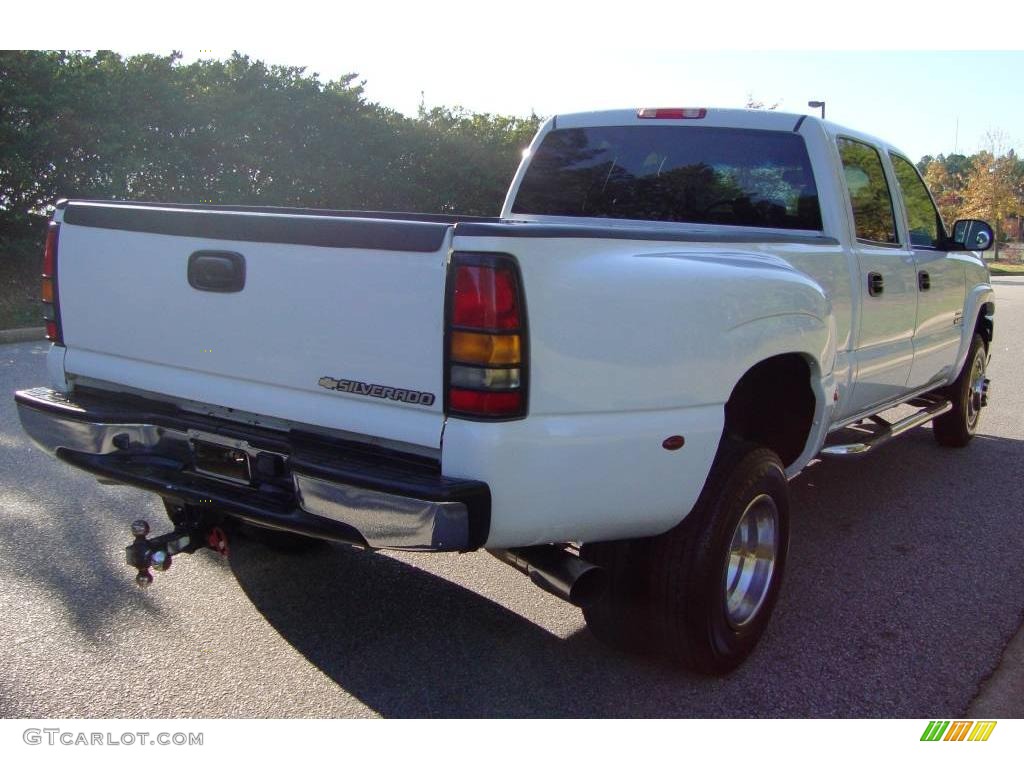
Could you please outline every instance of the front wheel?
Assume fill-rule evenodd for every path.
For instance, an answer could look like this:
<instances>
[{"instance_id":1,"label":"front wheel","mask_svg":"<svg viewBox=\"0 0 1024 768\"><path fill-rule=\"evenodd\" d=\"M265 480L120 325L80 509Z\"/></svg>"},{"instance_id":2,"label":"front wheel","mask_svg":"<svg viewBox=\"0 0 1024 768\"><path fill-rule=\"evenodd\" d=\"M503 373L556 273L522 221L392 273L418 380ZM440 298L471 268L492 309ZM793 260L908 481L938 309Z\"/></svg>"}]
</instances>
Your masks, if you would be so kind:
<instances>
[{"instance_id":1,"label":"front wheel","mask_svg":"<svg viewBox=\"0 0 1024 768\"><path fill-rule=\"evenodd\" d=\"M989 381L986 377L987 353L983 338L978 334L974 334L964 366L956 380L944 390L952 405L952 409L933 421L933 434L940 445L951 447L962 447L968 444L976 432L980 422L981 410L987 404Z\"/></svg>"}]
</instances>

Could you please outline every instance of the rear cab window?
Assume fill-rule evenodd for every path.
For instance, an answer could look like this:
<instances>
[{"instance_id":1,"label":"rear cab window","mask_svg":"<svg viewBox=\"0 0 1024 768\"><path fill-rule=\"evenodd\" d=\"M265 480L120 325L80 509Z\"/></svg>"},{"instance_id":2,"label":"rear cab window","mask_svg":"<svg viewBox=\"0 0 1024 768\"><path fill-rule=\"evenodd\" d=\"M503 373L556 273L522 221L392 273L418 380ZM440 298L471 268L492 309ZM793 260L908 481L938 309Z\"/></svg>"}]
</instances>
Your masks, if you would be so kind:
<instances>
[{"instance_id":1,"label":"rear cab window","mask_svg":"<svg viewBox=\"0 0 1024 768\"><path fill-rule=\"evenodd\" d=\"M845 182L851 202L857 240L869 244L898 245L898 239L891 193L878 150L864 142L839 136L836 141L842 163Z\"/></svg>"},{"instance_id":2,"label":"rear cab window","mask_svg":"<svg viewBox=\"0 0 1024 768\"><path fill-rule=\"evenodd\" d=\"M548 132L532 158L518 190L511 212L518 214L622 219L821 231L822 222L817 189L803 137L791 132L729 128L643 125L558 129Z\"/></svg>"}]
</instances>

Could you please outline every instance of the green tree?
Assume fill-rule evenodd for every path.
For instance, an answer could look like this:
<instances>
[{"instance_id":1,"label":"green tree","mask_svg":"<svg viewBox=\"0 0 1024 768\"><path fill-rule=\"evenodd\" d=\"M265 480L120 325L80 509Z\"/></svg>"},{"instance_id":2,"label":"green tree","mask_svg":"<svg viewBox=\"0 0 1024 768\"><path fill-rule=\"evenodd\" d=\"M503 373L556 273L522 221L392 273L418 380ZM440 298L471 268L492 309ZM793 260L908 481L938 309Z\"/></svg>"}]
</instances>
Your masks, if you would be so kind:
<instances>
[{"instance_id":1,"label":"green tree","mask_svg":"<svg viewBox=\"0 0 1024 768\"><path fill-rule=\"evenodd\" d=\"M409 210L493 215L498 212L508 183L540 119L535 116L519 118L438 107L409 118L368 101L355 73L326 82L301 67L270 66L238 53L223 61L205 60L183 65L180 55L123 57L111 52L0 52L0 236L26 235L37 239L53 202L60 197L112 198L174 202L250 203L310 207Z\"/></svg>"}]
</instances>

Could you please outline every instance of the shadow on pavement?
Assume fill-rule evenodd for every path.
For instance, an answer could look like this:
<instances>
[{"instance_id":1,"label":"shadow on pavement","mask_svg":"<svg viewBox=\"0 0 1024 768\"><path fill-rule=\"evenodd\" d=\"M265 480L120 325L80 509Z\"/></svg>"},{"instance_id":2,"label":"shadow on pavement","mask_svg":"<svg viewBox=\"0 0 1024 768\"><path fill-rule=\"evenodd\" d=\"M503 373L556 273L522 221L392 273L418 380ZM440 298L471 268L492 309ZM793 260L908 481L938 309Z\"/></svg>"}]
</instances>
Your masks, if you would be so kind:
<instances>
[{"instance_id":1,"label":"shadow on pavement","mask_svg":"<svg viewBox=\"0 0 1024 768\"><path fill-rule=\"evenodd\" d=\"M113 542L131 540L123 531L117 531L107 514L107 505L102 499L102 491L96 484L82 498L42 498L30 488L0 487L0 577L6 581L20 581L30 588L43 591L59 608L66 620L80 636L93 643L102 643L115 618L138 610L149 616L160 616L160 611L135 585L124 565L116 561L110 554ZM37 611L45 607L45 601L32 607Z\"/></svg>"},{"instance_id":2,"label":"shadow on pavement","mask_svg":"<svg viewBox=\"0 0 1024 768\"><path fill-rule=\"evenodd\" d=\"M607 709L608 703L599 701L602 691L578 692L578 701L566 696L581 675L588 678L603 667L620 667L625 663L582 631L564 640L478 594L399 560L342 546L329 546L305 556L282 556L250 541L232 550L231 564L242 586L261 613L305 657L354 696L385 716L582 716ZM508 579L520 579L523 589L535 588L509 568Z\"/></svg>"},{"instance_id":3,"label":"shadow on pavement","mask_svg":"<svg viewBox=\"0 0 1024 768\"><path fill-rule=\"evenodd\" d=\"M311 556L279 556L252 542L233 550L232 567L244 591L275 629L316 667L376 711L387 716L931 716L936 712L962 713L978 688L979 670L991 670L1020 620L1019 586L1024 580L1024 563L1018 552L1022 515L1018 479L1007 467L1024 467L1024 442L981 435L967 451L941 450L923 428L858 461L837 461L813 466L791 484L794 506L793 543L783 596L763 642L745 666L726 679L705 679L669 668L659 662L622 656L607 650L582 629L564 639L476 593L393 558L340 547L326 547ZM535 588L510 570L525 591Z\"/></svg>"}]
</instances>

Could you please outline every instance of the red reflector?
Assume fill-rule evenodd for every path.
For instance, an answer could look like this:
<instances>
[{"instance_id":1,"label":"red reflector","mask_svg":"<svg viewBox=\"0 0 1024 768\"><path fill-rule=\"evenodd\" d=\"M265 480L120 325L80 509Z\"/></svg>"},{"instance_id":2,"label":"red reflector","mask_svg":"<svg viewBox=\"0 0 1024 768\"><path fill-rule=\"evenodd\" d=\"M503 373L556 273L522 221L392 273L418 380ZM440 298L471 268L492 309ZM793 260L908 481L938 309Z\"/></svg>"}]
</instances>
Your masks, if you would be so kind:
<instances>
[{"instance_id":1,"label":"red reflector","mask_svg":"<svg viewBox=\"0 0 1024 768\"><path fill-rule=\"evenodd\" d=\"M640 108L637 113L637 117L645 119L701 119L706 117L707 112L706 108Z\"/></svg>"},{"instance_id":2,"label":"red reflector","mask_svg":"<svg viewBox=\"0 0 1024 768\"><path fill-rule=\"evenodd\" d=\"M48 226L46 235L43 259L43 277L41 291L43 301L46 338L58 344L63 344L58 307L59 297L57 293L56 277L57 269L59 224L51 221Z\"/></svg>"},{"instance_id":3,"label":"red reflector","mask_svg":"<svg viewBox=\"0 0 1024 768\"><path fill-rule=\"evenodd\" d=\"M512 392L487 392L463 389L452 387L449 391L449 407L451 411L457 411L483 415L493 415L516 414L520 412L522 404L522 393L518 391Z\"/></svg>"},{"instance_id":4,"label":"red reflector","mask_svg":"<svg viewBox=\"0 0 1024 768\"><path fill-rule=\"evenodd\" d=\"M665 439L662 444L663 448L670 451L674 451L682 448L685 444L685 438L681 435L673 435Z\"/></svg>"},{"instance_id":5,"label":"red reflector","mask_svg":"<svg viewBox=\"0 0 1024 768\"><path fill-rule=\"evenodd\" d=\"M519 328L519 309L515 277L511 269L481 265L458 265L456 271L451 323L455 326L494 330L513 330Z\"/></svg>"},{"instance_id":6,"label":"red reflector","mask_svg":"<svg viewBox=\"0 0 1024 768\"><path fill-rule=\"evenodd\" d=\"M46 236L43 263L43 277L54 277L56 268L57 241L59 224L52 222L49 225Z\"/></svg>"}]
</instances>

